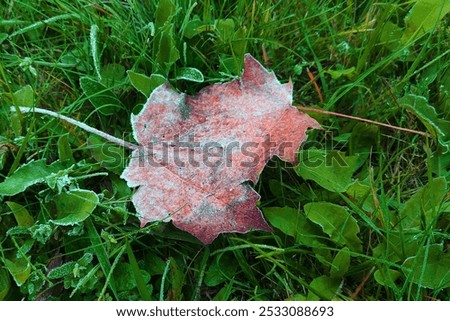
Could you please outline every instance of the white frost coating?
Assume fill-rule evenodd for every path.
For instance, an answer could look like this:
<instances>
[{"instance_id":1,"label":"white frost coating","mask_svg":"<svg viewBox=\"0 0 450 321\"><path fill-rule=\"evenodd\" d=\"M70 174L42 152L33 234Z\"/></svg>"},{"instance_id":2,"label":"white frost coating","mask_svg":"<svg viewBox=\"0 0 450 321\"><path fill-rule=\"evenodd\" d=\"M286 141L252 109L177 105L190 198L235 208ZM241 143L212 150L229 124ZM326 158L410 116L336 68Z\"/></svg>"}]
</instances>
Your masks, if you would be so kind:
<instances>
[{"instance_id":1,"label":"white frost coating","mask_svg":"<svg viewBox=\"0 0 450 321\"><path fill-rule=\"evenodd\" d=\"M185 99L185 95L177 93L169 88L169 84L165 83L157 87L150 95L141 111L137 114L131 116L131 123L133 131L133 138L142 145L145 145L149 141L144 141L143 136L147 136L150 140L152 139L151 135L163 130L165 128L159 128L157 123L156 125L154 121L157 117L165 122L164 127L168 128L171 124L176 125L181 119L178 109L179 104Z\"/></svg>"},{"instance_id":2,"label":"white frost coating","mask_svg":"<svg viewBox=\"0 0 450 321\"><path fill-rule=\"evenodd\" d=\"M176 79L183 79L196 82L202 82L204 81L204 77L202 73L198 69L190 67L186 67L188 68L182 68L181 71L178 72Z\"/></svg>"},{"instance_id":3,"label":"white frost coating","mask_svg":"<svg viewBox=\"0 0 450 321\"><path fill-rule=\"evenodd\" d=\"M96 24L91 25L90 35L90 39L91 53L93 60L94 67L96 71L98 79L100 80L102 79L100 71L100 66L98 58L97 43L97 32L99 28Z\"/></svg>"},{"instance_id":4,"label":"white frost coating","mask_svg":"<svg viewBox=\"0 0 450 321\"><path fill-rule=\"evenodd\" d=\"M86 124L69 117L44 109L35 107L25 107L21 106L17 108L23 113L33 112L48 115L57 118L61 119L81 128L88 132L92 133L101 137L108 141L130 149L138 149L138 146L136 145L113 136L92 127ZM17 107L11 106L10 109L11 112L15 112Z\"/></svg>"},{"instance_id":5,"label":"white frost coating","mask_svg":"<svg viewBox=\"0 0 450 321\"><path fill-rule=\"evenodd\" d=\"M205 243L211 243L221 232L245 232L256 229L271 230L255 203L260 197L249 185L243 183L250 180L255 183L268 160L275 155L286 161L293 163L297 161L296 152L299 146L306 138L306 128L320 128L318 123L292 106L292 83L281 84L273 72L269 72L250 56L246 55L244 72L241 78L227 83L208 86L192 97L176 93L167 85L162 85L155 90L139 114L132 117L134 136L141 146L152 148L152 160L159 160L161 167L146 163L142 165L134 157L121 176L132 187L140 186L132 200L140 216L142 226L149 222L169 217L175 226L191 233ZM181 104L187 104L190 108L188 117L184 116Z\"/></svg>"}]
</instances>

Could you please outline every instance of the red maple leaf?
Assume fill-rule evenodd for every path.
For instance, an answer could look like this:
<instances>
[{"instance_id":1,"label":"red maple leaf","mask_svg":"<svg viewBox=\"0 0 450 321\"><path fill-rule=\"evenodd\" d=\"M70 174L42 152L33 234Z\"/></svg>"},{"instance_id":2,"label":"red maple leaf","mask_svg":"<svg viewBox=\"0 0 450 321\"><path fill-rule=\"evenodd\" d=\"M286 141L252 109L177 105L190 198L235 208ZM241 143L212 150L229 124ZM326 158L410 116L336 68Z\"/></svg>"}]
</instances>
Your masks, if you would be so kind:
<instances>
[{"instance_id":1,"label":"red maple leaf","mask_svg":"<svg viewBox=\"0 0 450 321\"><path fill-rule=\"evenodd\" d=\"M138 188L132 199L141 220L141 226L153 221L171 220L175 226L192 234L204 243L211 243L220 233L229 232L245 233L251 230L271 230L256 205L260 197L247 182L256 183L261 172L268 161L275 155L288 162L297 163L297 149L306 138L306 128L321 128L316 121L292 106L292 83L282 84L255 59L247 53L242 78L227 83L210 85L192 97L175 92L167 85L160 86L151 95L141 112L132 118L133 134L141 148L134 151L129 165L122 174L129 186Z\"/></svg>"}]
</instances>

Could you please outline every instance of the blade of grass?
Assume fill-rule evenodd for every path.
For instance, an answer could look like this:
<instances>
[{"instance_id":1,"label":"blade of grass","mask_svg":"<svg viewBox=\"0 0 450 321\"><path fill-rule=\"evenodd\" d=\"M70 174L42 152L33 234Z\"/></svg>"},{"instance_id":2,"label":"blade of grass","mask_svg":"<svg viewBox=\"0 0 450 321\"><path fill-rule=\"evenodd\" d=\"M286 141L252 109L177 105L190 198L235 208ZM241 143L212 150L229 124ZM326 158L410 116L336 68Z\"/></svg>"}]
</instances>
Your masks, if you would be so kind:
<instances>
[{"instance_id":1,"label":"blade of grass","mask_svg":"<svg viewBox=\"0 0 450 321\"><path fill-rule=\"evenodd\" d=\"M170 271L171 259L169 258L166 262L166 264L162 275L161 282L159 297L159 301L164 301L164 294L165 282L166 282L169 271Z\"/></svg>"},{"instance_id":2,"label":"blade of grass","mask_svg":"<svg viewBox=\"0 0 450 321\"><path fill-rule=\"evenodd\" d=\"M108 285L110 285L113 280L113 273L119 261L126 249L126 244L124 244L119 249L118 248L119 252L116 256L111 266L111 268L108 274L107 275L104 287L102 289L98 298L99 302L101 300L103 300Z\"/></svg>"},{"instance_id":3,"label":"blade of grass","mask_svg":"<svg viewBox=\"0 0 450 321\"><path fill-rule=\"evenodd\" d=\"M207 263L210 256L210 253L209 246L204 247L204 252L200 265L200 269L197 284L192 296L191 300L194 301L194 300L198 300L206 269L207 269Z\"/></svg>"},{"instance_id":4,"label":"blade of grass","mask_svg":"<svg viewBox=\"0 0 450 321\"><path fill-rule=\"evenodd\" d=\"M151 295L143 278L141 272L134 254L130 243L127 238L126 242L127 252L127 253L130 264L131 265L134 277L135 278L139 293L142 299L146 301L150 301L151 299Z\"/></svg>"},{"instance_id":5,"label":"blade of grass","mask_svg":"<svg viewBox=\"0 0 450 321\"><path fill-rule=\"evenodd\" d=\"M91 219L89 218L84 221L92 246L92 248L99 262L105 276L108 277L112 272L112 267L111 265L103 243L100 236L97 231ZM116 300L118 299L114 279L109 279L106 283L110 288Z\"/></svg>"}]
</instances>

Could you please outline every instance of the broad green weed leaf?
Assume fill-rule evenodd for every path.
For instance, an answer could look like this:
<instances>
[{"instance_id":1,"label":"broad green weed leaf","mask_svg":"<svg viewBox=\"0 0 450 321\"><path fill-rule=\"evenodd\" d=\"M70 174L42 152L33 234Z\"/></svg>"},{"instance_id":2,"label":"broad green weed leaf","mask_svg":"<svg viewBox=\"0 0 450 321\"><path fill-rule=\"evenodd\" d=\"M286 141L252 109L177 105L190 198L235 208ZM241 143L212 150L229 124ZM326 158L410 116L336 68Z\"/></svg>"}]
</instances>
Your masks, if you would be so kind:
<instances>
[{"instance_id":1,"label":"broad green weed leaf","mask_svg":"<svg viewBox=\"0 0 450 321\"><path fill-rule=\"evenodd\" d=\"M333 256L331 251L329 248L329 244L326 243L326 237L323 237L325 245L326 246L314 247L312 249L315 257L318 261L319 262L325 266L330 266L331 263L333 259Z\"/></svg>"},{"instance_id":2,"label":"broad green weed leaf","mask_svg":"<svg viewBox=\"0 0 450 321\"><path fill-rule=\"evenodd\" d=\"M396 270L388 269L379 269L374 272L374 277L375 281L381 285L386 286L393 288L395 288L395 281L402 276L402 273Z\"/></svg>"},{"instance_id":3,"label":"broad green weed leaf","mask_svg":"<svg viewBox=\"0 0 450 321\"><path fill-rule=\"evenodd\" d=\"M68 275L73 275L76 264L76 262L72 261L64 263L60 266L56 267L48 272L47 277L50 279L57 279L62 278Z\"/></svg>"},{"instance_id":4,"label":"broad green weed leaf","mask_svg":"<svg viewBox=\"0 0 450 321\"><path fill-rule=\"evenodd\" d=\"M4 261L6 267L12 276L17 285L20 286L26 282L30 275L31 271L31 266L27 260L27 259L23 258L17 259L13 261L10 260L5 258Z\"/></svg>"},{"instance_id":5,"label":"broad green weed leaf","mask_svg":"<svg viewBox=\"0 0 450 321\"><path fill-rule=\"evenodd\" d=\"M179 54L174 37L173 28L174 26L172 22L171 22L177 11L177 7L174 1L170 0L160 0L155 15L155 23L156 35L154 40L153 51L155 53L154 58L157 63L157 67L153 70L166 76L168 76L171 65L179 59Z\"/></svg>"},{"instance_id":6,"label":"broad green weed leaf","mask_svg":"<svg viewBox=\"0 0 450 321\"><path fill-rule=\"evenodd\" d=\"M233 278L236 273L238 266L235 262L234 257L230 254L225 254L222 256L217 256L213 263L209 267L208 271L206 272L204 281L207 286L216 286Z\"/></svg>"},{"instance_id":7,"label":"broad green weed leaf","mask_svg":"<svg viewBox=\"0 0 450 321\"><path fill-rule=\"evenodd\" d=\"M110 175L111 183L111 185L113 192L117 199L129 199L129 198L132 193L131 189L128 186L125 181L119 178L119 176L114 175Z\"/></svg>"},{"instance_id":8,"label":"broad green weed leaf","mask_svg":"<svg viewBox=\"0 0 450 321\"><path fill-rule=\"evenodd\" d=\"M237 29L233 36L233 38L231 42L231 46L233 54L236 57L243 57L245 54L247 50L247 40L248 38L247 33L247 29L244 27L242 27ZM242 59L237 60L241 63L242 63Z\"/></svg>"},{"instance_id":9,"label":"broad green weed leaf","mask_svg":"<svg viewBox=\"0 0 450 321\"><path fill-rule=\"evenodd\" d=\"M432 155L429 163L429 167L434 174L439 177L445 177L449 182L450 180L450 153L442 151L443 150L437 150Z\"/></svg>"},{"instance_id":10,"label":"broad green weed leaf","mask_svg":"<svg viewBox=\"0 0 450 321\"><path fill-rule=\"evenodd\" d=\"M118 292L129 291L137 287L136 281L132 266L128 263L119 263L116 267L113 273L113 278L114 276L116 284ZM139 272L142 277L145 284L150 280L150 276L147 272L143 270L139 270Z\"/></svg>"},{"instance_id":11,"label":"broad green weed leaf","mask_svg":"<svg viewBox=\"0 0 450 321\"><path fill-rule=\"evenodd\" d=\"M356 181L347 189L346 193L351 199L355 201L357 205L361 206L364 211L372 212L376 210L377 206L375 203L376 202L373 193L372 188L368 184L364 182Z\"/></svg>"},{"instance_id":12,"label":"broad green weed leaf","mask_svg":"<svg viewBox=\"0 0 450 321\"><path fill-rule=\"evenodd\" d=\"M165 268L165 262L158 256L154 253L152 252L148 252L150 253L146 253L144 260L147 271L153 276L156 275L162 275Z\"/></svg>"},{"instance_id":13,"label":"broad green weed leaf","mask_svg":"<svg viewBox=\"0 0 450 321\"><path fill-rule=\"evenodd\" d=\"M20 118L19 113L12 113L10 117L11 122L10 124L12 129L13 129L15 136L17 136L17 137L22 135L22 126Z\"/></svg>"},{"instance_id":14,"label":"broad green weed leaf","mask_svg":"<svg viewBox=\"0 0 450 321\"><path fill-rule=\"evenodd\" d=\"M405 273L413 283L417 284L423 287L438 290L450 287L450 253L444 251L442 244L435 244L422 247L417 255L406 260L403 265Z\"/></svg>"},{"instance_id":15,"label":"broad green weed leaf","mask_svg":"<svg viewBox=\"0 0 450 321\"><path fill-rule=\"evenodd\" d=\"M180 57L178 49L176 47L176 43L174 38L173 29L173 24L168 24L163 27L160 35L160 39L158 48L158 52L155 59L159 67L159 69L164 75L168 75L170 68Z\"/></svg>"},{"instance_id":16,"label":"broad green weed leaf","mask_svg":"<svg viewBox=\"0 0 450 321\"><path fill-rule=\"evenodd\" d=\"M351 78L355 73L355 67L350 67L352 68L340 69L335 70L333 69L329 69L324 72L327 73L334 79L338 79L344 76Z\"/></svg>"},{"instance_id":17,"label":"broad green weed leaf","mask_svg":"<svg viewBox=\"0 0 450 321\"><path fill-rule=\"evenodd\" d=\"M286 299L286 301L306 301L307 299L307 297L306 296L302 294L297 293L295 294L294 294Z\"/></svg>"},{"instance_id":18,"label":"broad green weed leaf","mask_svg":"<svg viewBox=\"0 0 450 321\"><path fill-rule=\"evenodd\" d=\"M412 256L416 254L419 248L420 241L417 237L417 231L404 231L400 232L396 231L390 231L382 242L373 249L373 256L379 258L393 262L398 262L402 261L408 257Z\"/></svg>"},{"instance_id":19,"label":"broad green weed leaf","mask_svg":"<svg viewBox=\"0 0 450 321\"><path fill-rule=\"evenodd\" d=\"M75 160L73 156L72 150L68 139L69 135L67 134L65 135L61 135L58 140L58 153L60 161L68 165L71 165L75 164Z\"/></svg>"},{"instance_id":20,"label":"broad green weed leaf","mask_svg":"<svg viewBox=\"0 0 450 321\"><path fill-rule=\"evenodd\" d=\"M121 173L125 167L126 158L124 148L110 142L106 142L99 137L95 135L90 135L88 139L88 143L93 157L98 161L100 166L109 170L117 174Z\"/></svg>"},{"instance_id":21,"label":"broad green weed leaf","mask_svg":"<svg viewBox=\"0 0 450 321\"><path fill-rule=\"evenodd\" d=\"M215 32L218 34L222 41L226 42L230 41L233 37L235 32L235 24L233 19L217 19L215 22Z\"/></svg>"},{"instance_id":22,"label":"broad green weed leaf","mask_svg":"<svg viewBox=\"0 0 450 321\"><path fill-rule=\"evenodd\" d=\"M370 152L377 144L379 129L379 127L374 125L363 123L359 123L354 126L349 141L349 150L351 155L366 153L370 153Z\"/></svg>"},{"instance_id":23,"label":"broad green weed leaf","mask_svg":"<svg viewBox=\"0 0 450 321\"><path fill-rule=\"evenodd\" d=\"M338 252L334 258L332 262L332 265L330 271L330 276L333 278L342 278L348 270L350 266L350 260L351 258L349 249L345 247Z\"/></svg>"},{"instance_id":24,"label":"broad green weed leaf","mask_svg":"<svg viewBox=\"0 0 450 321\"><path fill-rule=\"evenodd\" d=\"M80 85L84 93L89 100L98 112L104 115L111 116L118 112L123 106L120 100L116 96L113 91L109 89L105 86L99 82L95 80L88 77L81 77L80 80Z\"/></svg>"},{"instance_id":25,"label":"broad green weed leaf","mask_svg":"<svg viewBox=\"0 0 450 321\"><path fill-rule=\"evenodd\" d=\"M101 72L101 76L102 82L105 86L109 87L113 87L116 86L124 81L126 76L125 69L125 67L119 64L113 63L112 64L108 64L104 66Z\"/></svg>"},{"instance_id":26,"label":"broad green weed leaf","mask_svg":"<svg viewBox=\"0 0 450 321\"><path fill-rule=\"evenodd\" d=\"M357 235L359 232L359 227L356 220L351 215L344 207L334 204L326 202L317 202L315 203L309 203L304 206L304 210L308 219L321 226L324 232L335 242L340 245L344 245L353 251L357 252L361 252L362 249L360 240Z\"/></svg>"},{"instance_id":27,"label":"broad green weed leaf","mask_svg":"<svg viewBox=\"0 0 450 321\"><path fill-rule=\"evenodd\" d=\"M173 0L160 0L155 14L155 27L158 31L158 29L163 27L163 26L171 21L176 12L177 7Z\"/></svg>"},{"instance_id":28,"label":"broad green weed leaf","mask_svg":"<svg viewBox=\"0 0 450 321\"><path fill-rule=\"evenodd\" d=\"M270 224L280 230L285 234L294 237L297 243L300 243L309 246L317 246L321 244L320 237L321 239L322 231L317 226L313 224L297 209L286 207L278 208L280 207L264 207L263 212L265 217Z\"/></svg>"},{"instance_id":29,"label":"broad green weed leaf","mask_svg":"<svg viewBox=\"0 0 450 321\"><path fill-rule=\"evenodd\" d=\"M303 178L307 180L312 180L327 190L334 192L345 192L353 182L352 177L354 173L362 164L361 157L357 156L347 156L342 152L331 150L324 150L310 149L300 151L299 157L300 161L297 167L297 173Z\"/></svg>"},{"instance_id":30,"label":"broad green weed leaf","mask_svg":"<svg viewBox=\"0 0 450 321\"><path fill-rule=\"evenodd\" d=\"M183 33L186 38L190 39L202 32L205 31L207 26L204 24L198 16L194 16L186 25L184 29L184 33Z\"/></svg>"},{"instance_id":31,"label":"broad green weed leaf","mask_svg":"<svg viewBox=\"0 0 450 321\"><path fill-rule=\"evenodd\" d=\"M307 301L317 301L321 299L324 300L331 300L336 299L339 289L341 280L337 279L327 276L319 276L313 280L310 284L311 290L309 290L307 297Z\"/></svg>"},{"instance_id":32,"label":"broad green weed leaf","mask_svg":"<svg viewBox=\"0 0 450 321\"><path fill-rule=\"evenodd\" d=\"M133 87L140 91L144 96L149 97L153 90L166 82L166 78L164 76L157 74L153 74L149 77L143 74L137 73L133 71L129 70L127 73Z\"/></svg>"},{"instance_id":33,"label":"broad green weed leaf","mask_svg":"<svg viewBox=\"0 0 450 321\"><path fill-rule=\"evenodd\" d=\"M9 291L11 285L10 283L10 279L6 269L2 266L0 264L0 301L3 301L7 295Z\"/></svg>"},{"instance_id":34,"label":"broad green weed leaf","mask_svg":"<svg viewBox=\"0 0 450 321\"><path fill-rule=\"evenodd\" d=\"M221 71L222 69L227 74L239 74L240 70L242 69L241 60L237 58L232 56L222 55L220 58Z\"/></svg>"},{"instance_id":35,"label":"broad green weed leaf","mask_svg":"<svg viewBox=\"0 0 450 321\"><path fill-rule=\"evenodd\" d=\"M64 169L61 163L57 161L49 165L46 165L46 159L40 159L42 160L32 161L20 167L11 175L4 180L0 185L0 195L7 196L11 196L15 195L24 191L29 187L36 184L40 183L45 182L46 178L54 173Z\"/></svg>"},{"instance_id":36,"label":"broad green weed leaf","mask_svg":"<svg viewBox=\"0 0 450 321\"><path fill-rule=\"evenodd\" d=\"M220 289L217 293L212 299L211 301L227 301L231 298L230 297L234 290L234 283L232 279L230 282Z\"/></svg>"},{"instance_id":37,"label":"broad green weed leaf","mask_svg":"<svg viewBox=\"0 0 450 321\"><path fill-rule=\"evenodd\" d=\"M64 55L60 57L60 64L66 65L64 66L66 67L75 67L80 63L80 59L72 52L69 53Z\"/></svg>"},{"instance_id":38,"label":"broad green weed leaf","mask_svg":"<svg viewBox=\"0 0 450 321\"><path fill-rule=\"evenodd\" d=\"M97 194L89 190L83 190L73 190L66 193L57 195L54 199L57 211L57 219L50 221L56 225L60 225L65 226L78 224L88 218L97 205L99 201Z\"/></svg>"},{"instance_id":39,"label":"broad green weed leaf","mask_svg":"<svg viewBox=\"0 0 450 321\"><path fill-rule=\"evenodd\" d=\"M33 107L34 105L34 92L31 86L30 85L26 85L17 91L13 93L14 103L15 105L20 106L29 107Z\"/></svg>"},{"instance_id":40,"label":"broad green weed leaf","mask_svg":"<svg viewBox=\"0 0 450 321\"><path fill-rule=\"evenodd\" d=\"M432 30L436 27L445 15L450 12L450 1L446 0L417 0L405 19L406 29L402 39L404 43L406 43L411 40L417 38L423 34Z\"/></svg>"},{"instance_id":41,"label":"broad green weed leaf","mask_svg":"<svg viewBox=\"0 0 450 321\"><path fill-rule=\"evenodd\" d=\"M380 40L381 44L385 46L392 51L393 51L397 50L400 44L400 41L403 35L403 30L396 24L390 21L386 21L383 26L380 36Z\"/></svg>"},{"instance_id":42,"label":"broad green weed leaf","mask_svg":"<svg viewBox=\"0 0 450 321\"><path fill-rule=\"evenodd\" d=\"M177 69L176 75L176 79L179 80L183 79L184 80L200 83L204 81L204 77L200 70L190 67L185 67Z\"/></svg>"},{"instance_id":43,"label":"broad green weed leaf","mask_svg":"<svg viewBox=\"0 0 450 321\"><path fill-rule=\"evenodd\" d=\"M55 189L60 193L63 189L66 186L68 186L72 183L72 179L69 175L70 172L72 172L73 166L70 167L51 174L45 178L45 182L51 189Z\"/></svg>"},{"instance_id":44,"label":"broad green weed leaf","mask_svg":"<svg viewBox=\"0 0 450 321\"><path fill-rule=\"evenodd\" d=\"M434 107L430 105L425 97L410 94L403 97L399 100L399 104L402 105L418 117L424 125L433 136L437 137L440 144L448 151L450 147L450 121L445 120L439 118Z\"/></svg>"},{"instance_id":45,"label":"broad green weed leaf","mask_svg":"<svg viewBox=\"0 0 450 321\"><path fill-rule=\"evenodd\" d=\"M13 93L13 103L15 106L34 107L34 92L31 86L27 85ZM18 113L14 113L10 116L11 118L11 126L13 129L16 136L20 136L22 133L22 128L21 119Z\"/></svg>"},{"instance_id":46,"label":"broad green weed leaf","mask_svg":"<svg viewBox=\"0 0 450 321\"><path fill-rule=\"evenodd\" d=\"M441 177L433 179L413 195L405 204L403 208L400 212L400 217L403 228L410 228L421 227L424 219L427 227L433 226L435 224L440 213L440 207L447 192L447 184L445 178Z\"/></svg>"},{"instance_id":47,"label":"broad green weed leaf","mask_svg":"<svg viewBox=\"0 0 450 321\"><path fill-rule=\"evenodd\" d=\"M6 204L11 210L19 226L31 227L34 223L34 219L29 213L27 209L19 204L16 203L11 201L7 201Z\"/></svg>"}]
</instances>

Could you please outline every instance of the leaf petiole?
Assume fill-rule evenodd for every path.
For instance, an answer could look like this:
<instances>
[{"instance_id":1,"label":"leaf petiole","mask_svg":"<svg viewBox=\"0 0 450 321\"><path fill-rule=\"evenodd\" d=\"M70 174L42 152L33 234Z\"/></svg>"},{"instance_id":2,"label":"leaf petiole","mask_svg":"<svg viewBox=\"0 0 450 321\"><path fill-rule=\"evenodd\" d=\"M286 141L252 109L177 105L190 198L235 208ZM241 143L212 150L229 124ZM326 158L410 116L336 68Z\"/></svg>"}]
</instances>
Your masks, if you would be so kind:
<instances>
[{"instance_id":1,"label":"leaf petiole","mask_svg":"<svg viewBox=\"0 0 450 321\"><path fill-rule=\"evenodd\" d=\"M298 110L308 112L315 112L329 115L344 118L355 120L372 124L389 128L396 130L403 131L415 134L418 134L426 137L430 137L432 136L428 133L416 130L401 127L392 125L363 118L355 116L352 116L344 114L328 111L315 108L300 106L296 106Z\"/></svg>"},{"instance_id":2,"label":"leaf petiole","mask_svg":"<svg viewBox=\"0 0 450 321\"><path fill-rule=\"evenodd\" d=\"M106 140L124 147L134 150L139 148L138 146L132 143L128 142L99 130L88 125L84 123L63 115L61 115L55 112L40 108L19 106L18 109L23 113L33 112L51 116L65 121L81 128L90 133L100 136ZM11 112L15 112L17 111L16 107L12 106L10 108Z\"/></svg>"}]
</instances>

